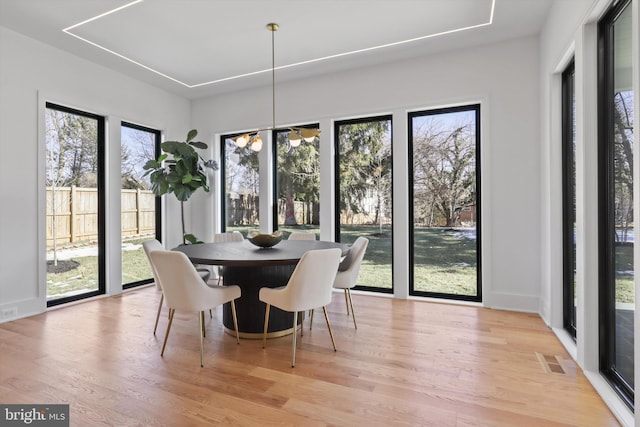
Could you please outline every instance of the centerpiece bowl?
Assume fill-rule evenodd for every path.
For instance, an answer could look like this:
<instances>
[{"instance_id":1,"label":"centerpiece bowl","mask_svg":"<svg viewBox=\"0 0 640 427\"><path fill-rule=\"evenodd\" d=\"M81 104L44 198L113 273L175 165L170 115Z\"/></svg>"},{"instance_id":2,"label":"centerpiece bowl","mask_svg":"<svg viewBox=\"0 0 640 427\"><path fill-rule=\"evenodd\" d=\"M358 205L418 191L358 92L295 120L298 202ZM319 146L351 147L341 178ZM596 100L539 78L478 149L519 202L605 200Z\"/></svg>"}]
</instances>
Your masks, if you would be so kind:
<instances>
[{"instance_id":1,"label":"centerpiece bowl","mask_svg":"<svg viewBox=\"0 0 640 427\"><path fill-rule=\"evenodd\" d=\"M283 236L279 230L275 232L270 234L262 234L258 232L253 232L249 233L248 238L249 242L256 246L263 248L270 248L276 245L282 240Z\"/></svg>"}]
</instances>

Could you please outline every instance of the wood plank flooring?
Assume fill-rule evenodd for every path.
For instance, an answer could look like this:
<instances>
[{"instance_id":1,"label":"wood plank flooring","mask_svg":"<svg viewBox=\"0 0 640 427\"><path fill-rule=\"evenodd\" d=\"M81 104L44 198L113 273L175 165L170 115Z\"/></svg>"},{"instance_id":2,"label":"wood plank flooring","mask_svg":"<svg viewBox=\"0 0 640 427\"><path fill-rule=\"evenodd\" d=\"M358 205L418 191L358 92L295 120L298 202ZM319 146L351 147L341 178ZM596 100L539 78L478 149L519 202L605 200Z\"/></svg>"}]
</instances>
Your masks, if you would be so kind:
<instances>
[{"instance_id":1,"label":"wood plank flooring","mask_svg":"<svg viewBox=\"0 0 640 427\"><path fill-rule=\"evenodd\" d=\"M536 315L463 306L353 295L359 330L354 329L351 317L347 317L343 293L336 293L328 310L338 349L333 352L323 315L317 312L311 332L306 321L303 338L299 338L295 369L291 367L291 336L269 340L264 351L259 340L241 340L240 346L222 329L222 309L214 310L213 319L206 315L205 367L199 366L198 320L195 314L177 312L163 359L159 356L167 321L165 307L156 336L152 334L159 294L154 287L145 287L114 296L53 310L45 314L0 324L0 403L69 403L72 426L141 426L268 425L323 426L331 425L518 426L615 426L620 425L552 333Z\"/></svg>"}]
</instances>

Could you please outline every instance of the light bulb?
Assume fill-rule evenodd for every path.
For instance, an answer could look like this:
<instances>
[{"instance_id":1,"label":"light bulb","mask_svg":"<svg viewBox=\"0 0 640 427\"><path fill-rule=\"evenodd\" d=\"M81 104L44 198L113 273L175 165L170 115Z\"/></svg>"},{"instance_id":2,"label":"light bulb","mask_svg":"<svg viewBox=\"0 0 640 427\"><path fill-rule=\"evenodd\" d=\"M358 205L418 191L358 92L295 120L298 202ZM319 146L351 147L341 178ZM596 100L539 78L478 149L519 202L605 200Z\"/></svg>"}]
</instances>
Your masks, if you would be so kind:
<instances>
[{"instance_id":1,"label":"light bulb","mask_svg":"<svg viewBox=\"0 0 640 427\"><path fill-rule=\"evenodd\" d=\"M298 147L299 146L301 142L301 138L297 133L291 132L289 135L289 140L290 146L294 147Z\"/></svg>"},{"instance_id":2,"label":"light bulb","mask_svg":"<svg viewBox=\"0 0 640 427\"><path fill-rule=\"evenodd\" d=\"M253 141L250 147L253 151L257 152L261 150L263 143L263 142L259 135L257 135L253 140Z\"/></svg>"},{"instance_id":3,"label":"light bulb","mask_svg":"<svg viewBox=\"0 0 640 427\"><path fill-rule=\"evenodd\" d=\"M307 137L303 139L305 140L305 141L309 143L313 142L315 138L316 137Z\"/></svg>"},{"instance_id":4,"label":"light bulb","mask_svg":"<svg viewBox=\"0 0 640 427\"><path fill-rule=\"evenodd\" d=\"M242 135L235 138L234 141L237 147L242 148L246 146L248 141L247 135Z\"/></svg>"}]
</instances>

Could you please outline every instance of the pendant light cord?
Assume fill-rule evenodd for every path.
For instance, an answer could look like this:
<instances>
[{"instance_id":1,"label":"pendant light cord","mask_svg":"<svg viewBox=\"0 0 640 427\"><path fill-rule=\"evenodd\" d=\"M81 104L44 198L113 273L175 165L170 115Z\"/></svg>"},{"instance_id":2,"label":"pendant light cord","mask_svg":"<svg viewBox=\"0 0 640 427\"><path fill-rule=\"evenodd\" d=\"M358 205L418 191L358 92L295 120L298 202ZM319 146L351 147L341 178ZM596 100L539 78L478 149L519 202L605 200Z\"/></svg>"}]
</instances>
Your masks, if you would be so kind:
<instances>
[{"instance_id":1,"label":"pendant light cord","mask_svg":"<svg viewBox=\"0 0 640 427\"><path fill-rule=\"evenodd\" d=\"M275 99L275 43L274 45L275 30L272 30L272 86L272 126L275 130L275 110L276 106Z\"/></svg>"}]
</instances>

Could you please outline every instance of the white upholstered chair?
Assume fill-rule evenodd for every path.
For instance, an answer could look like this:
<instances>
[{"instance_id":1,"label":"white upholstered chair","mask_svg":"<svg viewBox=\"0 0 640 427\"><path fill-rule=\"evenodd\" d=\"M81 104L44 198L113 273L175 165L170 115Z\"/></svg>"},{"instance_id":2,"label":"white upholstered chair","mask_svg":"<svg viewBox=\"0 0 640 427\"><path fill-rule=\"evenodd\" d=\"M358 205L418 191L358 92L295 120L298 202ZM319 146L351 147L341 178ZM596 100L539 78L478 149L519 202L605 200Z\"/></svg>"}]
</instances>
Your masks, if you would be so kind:
<instances>
[{"instance_id":1,"label":"white upholstered chair","mask_svg":"<svg viewBox=\"0 0 640 427\"><path fill-rule=\"evenodd\" d=\"M142 243L143 248L151 266L155 285L157 289L161 292L161 298L158 306L156 318L154 328L154 336L156 332L163 303L164 297L160 283L157 277L156 271L150 258L150 252L158 250L163 251L164 248L160 242L156 239L152 239ZM203 281L206 283L209 279L210 275L209 271L205 270L198 270L198 273Z\"/></svg>"},{"instance_id":2,"label":"white upholstered chair","mask_svg":"<svg viewBox=\"0 0 640 427\"><path fill-rule=\"evenodd\" d=\"M331 301L333 285L341 255L341 250L337 248L332 249L312 250L305 253L299 261L286 286L277 288L262 287L259 292L259 299L267 304L265 315L263 338L263 349L266 345L266 337L268 326L270 309L271 305L286 311L293 312L292 367L295 366L296 345L298 312L302 312L316 308L322 307L334 350L336 350L335 342L327 313L326 307Z\"/></svg>"},{"instance_id":3,"label":"white upholstered chair","mask_svg":"<svg viewBox=\"0 0 640 427\"><path fill-rule=\"evenodd\" d=\"M187 256L181 252L156 250L151 252L150 256L162 288L165 300L169 310L169 319L161 353L163 357L175 310L197 312L199 319L200 347L200 363L203 367L204 343L204 310L211 309L227 302L231 303L232 312L237 341L239 345L237 320L234 300L241 296L240 286L221 286L207 287Z\"/></svg>"},{"instance_id":4,"label":"white upholstered chair","mask_svg":"<svg viewBox=\"0 0 640 427\"><path fill-rule=\"evenodd\" d=\"M316 234L312 232L295 231L290 233L288 240L316 240Z\"/></svg>"},{"instance_id":5,"label":"white upholstered chair","mask_svg":"<svg viewBox=\"0 0 640 427\"><path fill-rule=\"evenodd\" d=\"M241 233L237 231L231 232L214 233L213 240L214 243L223 242L244 241L244 237ZM217 266L215 271L213 271L217 273L218 281L218 285L220 284L223 278L223 267Z\"/></svg>"},{"instance_id":6,"label":"white upholstered chair","mask_svg":"<svg viewBox=\"0 0 640 427\"><path fill-rule=\"evenodd\" d=\"M233 231L233 232L214 233L213 239L213 243L218 242L240 241L244 240L243 234L237 231Z\"/></svg>"},{"instance_id":7,"label":"white upholstered chair","mask_svg":"<svg viewBox=\"0 0 640 427\"><path fill-rule=\"evenodd\" d=\"M157 239L154 239L143 242L143 248L151 266L155 285L157 289L161 292L161 298L158 307L157 314L155 322L154 331L154 336L156 332L163 303L164 297L157 275L154 265L151 261L150 255L151 251L164 250L162 245Z\"/></svg>"},{"instance_id":8,"label":"white upholstered chair","mask_svg":"<svg viewBox=\"0 0 640 427\"><path fill-rule=\"evenodd\" d=\"M344 289L345 295L345 300L347 307L347 314L351 313L353 320L354 326L357 330L357 325L351 296L350 289L356 286L360 269L369 241L366 237L358 237L352 245L347 255L339 265L337 274L334 282L333 287L337 289Z\"/></svg>"}]
</instances>

